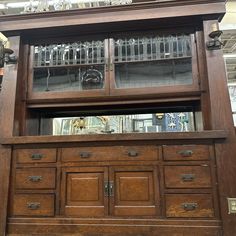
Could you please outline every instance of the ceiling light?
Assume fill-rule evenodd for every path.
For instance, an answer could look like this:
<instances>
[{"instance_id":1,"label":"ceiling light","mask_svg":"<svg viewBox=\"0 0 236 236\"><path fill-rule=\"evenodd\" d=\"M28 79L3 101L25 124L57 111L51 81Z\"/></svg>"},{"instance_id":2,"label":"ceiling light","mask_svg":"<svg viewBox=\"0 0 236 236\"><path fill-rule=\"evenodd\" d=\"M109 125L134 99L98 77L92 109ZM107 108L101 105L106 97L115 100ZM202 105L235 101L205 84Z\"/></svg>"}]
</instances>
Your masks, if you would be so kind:
<instances>
[{"instance_id":1,"label":"ceiling light","mask_svg":"<svg viewBox=\"0 0 236 236\"><path fill-rule=\"evenodd\" d=\"M4 4L0 4L0 9L6 9L7 8Z\"/></svg>"},{"instance_id":2,"label":"ceiling light","mask_svg":"<svg viewBox=\"0 0 236 236\"><path fill-rule=\"evenodd\" d=\"M236 54L224 54L223 57L226 58L236 58Z\"/></svg>"}]
</instances>

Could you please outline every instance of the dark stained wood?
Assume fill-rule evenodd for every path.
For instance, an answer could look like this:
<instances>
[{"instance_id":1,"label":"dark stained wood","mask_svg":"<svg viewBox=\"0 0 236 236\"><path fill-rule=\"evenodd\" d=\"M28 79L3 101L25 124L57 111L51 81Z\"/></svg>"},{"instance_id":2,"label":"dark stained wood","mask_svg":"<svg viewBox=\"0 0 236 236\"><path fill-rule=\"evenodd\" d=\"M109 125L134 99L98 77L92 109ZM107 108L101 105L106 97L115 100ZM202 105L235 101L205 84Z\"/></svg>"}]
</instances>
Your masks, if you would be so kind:
<instances>
[{"instance_id":1,"label":"dark stained wood","mask_svg":"<svg viewBox=\"0 0 236 236\"><path fill-rule=\"evenodd\" d=\"M6 231L7 212L8 200L8 194L10 182L10 176L11 156L11 148L9 147L3 147L0 145L0 191L0 203L1 201L0 208L0 234L4 236Z\"/></svg>"},{"instance_id":2,"label":"dark stained wood","mask_svg":"<svg viewBox=\"0 0 236 236\"><path fill-rule=\"evenodd\" d=\"M14 151L14 155L15 153L17 163L45 163L56 162L57 158L56 153L57 153L56 149L18 149Z\"/></svg>"},{"instance_id":3,"label":"dark stained wood","mask_svg":"<svg viewBox=\"0 0 236 236\"><path fill-rule=\"evenodd\" d=\"M234 154L236 143L230 109L222 55L220 51L207 51L205 45L209 39L208 35L212 30L212 23L221 18L226 10L224 0L171 0L136 4L56 12L49 12L0 17L0 29L8 35L21 35L21 43L19 36L9 38L20 57L18 65L6 66L6 76L3 81L3 89L0 95L0 131L0 183L0 231L0 235L61 235L102 236L171 236L175 235L218 236L233 236L236 231L235 215L228 215L226 198L236 196L234 182L236 178ZM33 55L29 46L38 43L74 37L91 37L99 32L99 37L106 36L106 60L110 59L111 66L112 37L125 31L134 32L152 31L156 28L168 32L192 32L195 36L193 43L193 70L194 84L189 86L171 86L163 88L131 89L114 89L114 71L106 71L105 89L99 91L43 93L32 93L32 69ZM46 134L50 134L52 129L51 121L40 125L40 117L47 117L54 112L63 116L75 112L115 111L154 107L172 107L190 106L203 116L203 125L198 125L198 132L142 133L61 136L38 136L40 128Z\"/></svg>"},{"instance_id":4,"label":"dark stained wood","mask_svg":"<svg viewBox=\"0 0 236 236\"><path fill-rule=\"evenodd\" d=\"M26 189L53 189L55 188L56 180L56 172L55 168L17 168L15 174L15 188L19 190Z\"/></svg>"},{"instance_id":5,"label":"dark stained wood","mask_svg":"<svg viewBox=\"0 0 236 236\"><path fill-rule=\"evenodd\" d=\"M212 131L190 132L163 133L154 133L146 134L148 133L138 134L117 134L115 135L111 134L88 135L84 135L62 136L32 136L16 137L0 139L0 143L5 144L33 144L38 143L36 144L43 143L63 143L70 142L68 143L79 142L93 142L98 140L102 142L103 141L128 141L137 140L135 141L142 140L167 140L171 139L180 140L186 140L190 139L194 140L211 139L225 139L227 136L227 131L219 130Z\"/></svg>"},{"instance_id":6,"label":"dark stained wood","mask_svg":"<svg viewBox=\"0 0 236 236\"><path fill-rule=\"evenodd\" d=\"M165 146L164 144L163 149L163 155L165 160L171 161L196 160L208 160L210 156L209 155L209 146L205 145L173 145Z\"/></svg>"},{"instance_id":7,"label":"dark stained wood","mask_svg":"<svg viewBox=\"0 0 236 236\"><path fill-rule=\"evenodd\" d=\"M27 222L27 219L22 220L18 219L13 219L9 225L8 231L11 236L15 235L15 233L24 231L25 232L24 236L31 236L32 232L36 234L42 234L46 235L50 233L55 234L63 235L68 235L68 233L72 235L77 231L82 236L111 236L136 236L140 235L145 236L173 236L173 232L178 235L188 235L191 230L191 235L196 236L221 236L221 230L219 221L210 220L189 220L187 225L185 220L178 221L176 220L155 220L151 219L145 220L139 220L129 219L130 226L127 226L127 219L123 220L122 219L118 220L118 219L107 220L103 218L100 220L93 219L88 222L88 220L68 219L67 222L65 218L61 219L57 218L56 220L47 219L43 219L37 219L37 222L41 222L41 224L36 224L34 220L30 219ZM47 228L41 226L46 223L50 223ZM118 223L119 227L115 227L114 223ZM100 227L101 223L104 227Z\"/></svg>"},{"instance_id":8,"label":"dark stained wood","mask_svg":"<svg viewBox=\"0 0 236 236\"><path fill-rule=\"evenodd\" d=\"M111 168L110 173L110 178L113 184L113 193L110 197L111 214L115 216L155 216L159 215L159 210L160 206L159 201L159 185L157 179L157 170L153 167L115 167Z\"/></svg>"},{"instance_id":9,"label":"dark stained wood","mask_svg":"<svg viewBox=\"0 0 236 236\"><path fill-rule=\"evenodd\" d=\"M232 214L228 214L227 197L235 197L236 195L235 181L236 177L235 166L236 162L235 161L236 139L233 122L230 103L225 70L225 66L222 52L221 50L209 51L205 49L206 57L206 64L208 80L209 92L208 97L210 106L209 108L211 115L209 118L213 129L219 129L223 128L227 131L229 135L225 142L216 145L216 162L218 179L219 189L219 195L224 232L224 236L230 236L235 234L236 230L236 217ZM217 21L204 21L204 38L205 42L209 40L209 33L212 32L213 28L217 28Z\"/></svg>"},{"instance_id":10,"label":"dark stained wood","mask_svg":"<svg viewBox=\"0 0 236 236\"><path fill-rule=\"evenodd\" d=\"M165 166L164 168L165 184L166 188L211 188L212 185L211 180L211 176L210 169L208 164L204 164L206 165L196 166Z\"/></svg>"},{"instance_id":11,"label":"dark stained wood","mask_svg":"<svg viewBox=\"0 0 236 236\"><path fill-rule=\"evenodd\" d=\"M92 147L70 148L63 148L61 151L61 160L65 162L91 161L108 161L106 160L115 161L123 161L121 160L128 161L133 160L137 161L142 160L157 160L158 158L158 148L155 146L117 146L107 147L101 146L103 147Z\"/></svg>"},{"instance_id":12,"label":"dark stained wood","mask_svg":"<svg viewBox=\"0 0 236 236\"><path fill-rule=\"evenodd\" d=\"M1 31L5 31L22 30L40 28L80 25L100 24L102 23L123 22L135 20L146 20L176 17L194 16L196 15L213 14L219 18L225 11L225 5L223 1L182 1L182 6L180 1L175 1L168 4L166 8L160 7L162 3L155 2L140 4L127 5L90 9L79 9L66 12L66 17L63 12L50 12L46 13L30 14L19 16L6 16L0 18L0 25Z\"/></svg>"},{"instance_id":13,"label":"dark stained wood","mask_svg":"<svg viewBox=\"0 0 236 236\"><path fill-rule=\"evenodd\" d=\"M68 216L79 217L93 217L104 216L108 214L108 196L105 196L104 183L108 181L108 173L107 168L96 167L92 168L88 167L82 168L67 168L63 169L62 176L62 185L63 185L61 194L62 198L61 203L62 215Z\"/></svg>"},{"instance_id":14,"label":"dark stained wood","mask_svg":"<svg viewBox=\"0 0 236 236\"><path fill-rule=\"evenodd\" d=\"M15 194L14 197L13 204L12 215L17 216L53 216L54 214L54 195L52 194ZM35 210L33 204L37 205ZM30 206L31 203L31 208Z\"/></svg>"},{"instance_id":15,"label":"dark stained wood","mask_svg":"<svg viewBox=\"0 0 236 236\"><path fill-rule=\"evenodd\" d=\"M16 87L17 69L17 65L8 65L10 66L5 66L4 71L4 75L2 85L2 89L0 93L0 131L1 129L0 136L2 138L7 137L11 137L13 133L14 127L14 116ZM7 216L8 198L9 186L9 181L11 161L11 147L4 147L0 145L0 183L1 181L0 188L0 235L5 235L6 224ZM11 47L14 51L16 56L18 56L19 49L19 45L20 37L10 37L9 40L11 44ZM8 95L11 94L11 96Z\"/></svg>"},{"instance_id":16,"label":"dark stained wood","mask_svg":"<svg viewBox=\"0 0 236 236\"><path fill-rule=\"evenodd\" d=\"M169 217L194 217L192 218L199 217L214 217L214 210L213 206L212 197L210 194L169 194L165 196L166 200L166 216ZM194 203L196 207L191 207Z\"/></svg>"}]
</instances>

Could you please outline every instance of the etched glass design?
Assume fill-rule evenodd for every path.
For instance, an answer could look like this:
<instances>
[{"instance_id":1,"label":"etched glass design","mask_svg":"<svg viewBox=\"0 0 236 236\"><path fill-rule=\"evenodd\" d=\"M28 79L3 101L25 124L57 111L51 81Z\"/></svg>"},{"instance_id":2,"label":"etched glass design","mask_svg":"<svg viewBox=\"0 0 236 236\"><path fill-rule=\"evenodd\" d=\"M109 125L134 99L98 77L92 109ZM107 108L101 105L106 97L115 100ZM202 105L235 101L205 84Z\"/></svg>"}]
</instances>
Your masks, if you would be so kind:
<instances>
[{"instance_id":1,"label":"etched glass design","mask_svg":"<svg viewBox=\"0 0 236 236\"><path fill-rule=\"evenodd\" d=\"M105 66L104 51L104 41L86 41L84 42L64 43L58 44L40 45L34 46L34 66L33 89L34 92L51 91L77 91L95 89L102 89L104 86L104 70Z\"/></svg>"},{"instance_id":2,"label":"etched glass design","mask_svg":"<svg viewBox=\"0 0 236 236\"><path fill-rule=\"evenodd\" d=\"M116 87L119 88L136 88L175 85L179 85L192 84L192 56L191 39L190 35L172 35L168 36L151 36L119 39L115 40L114 58Z\"/></svg>"}]
</instances>

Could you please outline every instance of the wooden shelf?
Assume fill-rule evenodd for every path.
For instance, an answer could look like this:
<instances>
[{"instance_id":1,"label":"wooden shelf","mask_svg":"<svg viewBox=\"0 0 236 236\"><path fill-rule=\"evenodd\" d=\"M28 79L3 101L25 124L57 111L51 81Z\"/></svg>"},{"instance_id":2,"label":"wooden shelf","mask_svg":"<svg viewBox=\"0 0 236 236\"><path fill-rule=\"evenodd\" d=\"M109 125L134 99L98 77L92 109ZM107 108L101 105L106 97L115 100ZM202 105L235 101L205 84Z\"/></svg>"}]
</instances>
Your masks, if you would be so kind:
<instances>
[{"instance_id":1,"label":"wooden shelf","mask_svg":"<svg viewBox=\"0 0 236 236\"><path fill-rule=\"evenodd\" d=\"M227 132L220 130L211 130L213 131L190 132L174 132L152 133L145 133L113 134L108 134L86 135L74 135L52 136L24 136L18 137L4 138L0 139L0 143L4 145L15 144L35 144L63 143L84 142L108 142L113 141L111 142L118 141L140 141L145 140L143 141L168 140L187 140L192 139L190 140L213 139L223 139L227 138Z\"/></svg>"}]
</instances>

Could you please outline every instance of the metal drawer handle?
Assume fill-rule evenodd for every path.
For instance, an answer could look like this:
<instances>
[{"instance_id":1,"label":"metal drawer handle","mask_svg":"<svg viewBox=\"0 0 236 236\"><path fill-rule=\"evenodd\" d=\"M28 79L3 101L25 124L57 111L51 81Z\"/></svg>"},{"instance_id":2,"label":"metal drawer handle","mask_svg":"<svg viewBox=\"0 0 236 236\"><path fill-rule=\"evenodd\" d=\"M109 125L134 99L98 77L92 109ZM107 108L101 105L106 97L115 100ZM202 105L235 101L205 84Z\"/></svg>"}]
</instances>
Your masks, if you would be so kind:
<instances>
[{"instance_id":1,"label":"metal drawer handle","mask_svg":"<svg viewBox=\"0 0 236 236\"><path fill-rule=\"evenodd\" d=\"M186 211L191 211L196 210L196 209L198 206L198 204L196 203L185 203L181 204L181 207Z\"/></svg>"},{"instance_id":2,"label":"metal drawer handle","mask_svg":"<svg viewBox=\"0 0 236 236\"><path fill-rule=\"evenodd\" d=\"M191 150L182 150L176 153L180 154L182 157L191 157L193 155L193 151Z\"/></svg>"},{"instance_id":3,"label":"metal drawer handle","mask_svg":"<svg viewBox=\"0 0 236 236\"><path fill-rule=\"evenodd\" d=\"M40 182L42 180L42 176L29 176L28 179L32 182Z\"/></svg>"},{"instance_id":4,"label":"metal drawer handle","mask_svg":"<svg viewBox=\"0 0 236 236\"><path fill-rule=\"evenodd\" d=\"M37 154L32 154L31 157L32 160L41 160L43 158L43 154L35 153Z\"/></svg>"},{"instance_id":5,"label":"metal drawer handle","mask_svg":"<svg viewBox=\"0 0 236 236\"><path fill-rule=\"evenodd\" d=\"M81 158L89 158L91 155L91 153L87 152L80 152L79 154Z\"/></svg>"},{"instance_id":6,"label":"metal drawer handle","mask_svg":"<svg viewBox=\"0 0 236 236\"><path fill-rule=\"evenodd\" d=\"M109 196L109 183L110 182L106 181L104 183L104 193L105 197Z\"/></svg>"},{"instance_id":7,"label":"metal drawer handle","mask_svg":"<svg viewBox=\"0 0 236 236\"><path fill-rule=\"evenodd\" d=\"M195 177L195 175L193 174L183 174L182 176L181 174L181 179L185 182L190 182L194 181Z\"/></svg>"},{"instance_id":8,"label":"metal drawer handle","mask_svg":"<svg viewBox=\"0 0 236 236\"><path fill-rule=\"evenodd\" d=\"M32 210L36 210L39 209L41 204L38 202L29 202L31 203L27 203L27 205L28 209Z\"/></svg>"},{"instance_id":9,"label":"metal drawer handle","mask_svg":"<svg viewBox=\"0 0 236 236\"><path fill-rule=\"evenodd\" d=\"M128 156L131 157L137 157L139 153L137 151L131 150L132 151L128 151Z\"/></svg>"},{"instance_id":10,"label":"metal drawer handle","mask_svg":"<svg viewBox=\"0 0 236 236\"><path fill-rule=\"evenodd\" d=\"M115 182L111 181L109 183L109 196L113 197L114 195L114 183Z\"/></svg>"}]
</instances>

